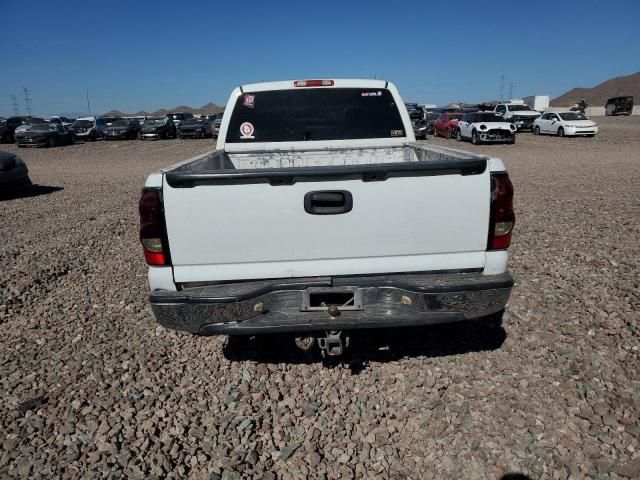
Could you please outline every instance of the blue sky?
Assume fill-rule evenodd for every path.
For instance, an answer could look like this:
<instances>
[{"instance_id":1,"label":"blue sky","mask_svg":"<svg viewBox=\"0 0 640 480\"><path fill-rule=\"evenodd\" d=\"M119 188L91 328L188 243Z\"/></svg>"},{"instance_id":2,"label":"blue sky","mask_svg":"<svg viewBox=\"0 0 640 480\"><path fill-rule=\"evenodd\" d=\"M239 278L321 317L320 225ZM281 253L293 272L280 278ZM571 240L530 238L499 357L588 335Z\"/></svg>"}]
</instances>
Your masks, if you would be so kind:
<instances>
[{"instance_id":1,"label":"blue sky","mask_svg":"<svg viewBox=\"0 0 640 480\"><path fill-rule=\"evenodd\" d=\"M406 101L443 104L453 101L479 101L499 98L499 75L505 74L505 96L512 81L514 98L535 94L558 95L575 86L592 86L613 76L629 74L640 70L640 1L498 1L466 0L399 2L313 0L292 2L237 0L232 2L119 0L99 1L1 0L3 43L0 64L0 116L12 114L11 94L17 95L20 110L24 111L23 86L30 88L34 113L86 112L85 88L89 89L93 112L104 112L113 108L129 112L185 105L197 107L210 101L223 105L232 88L238 84L266 80L306 78L383 78L395 82Z\"/></svg>"}]
</instances>

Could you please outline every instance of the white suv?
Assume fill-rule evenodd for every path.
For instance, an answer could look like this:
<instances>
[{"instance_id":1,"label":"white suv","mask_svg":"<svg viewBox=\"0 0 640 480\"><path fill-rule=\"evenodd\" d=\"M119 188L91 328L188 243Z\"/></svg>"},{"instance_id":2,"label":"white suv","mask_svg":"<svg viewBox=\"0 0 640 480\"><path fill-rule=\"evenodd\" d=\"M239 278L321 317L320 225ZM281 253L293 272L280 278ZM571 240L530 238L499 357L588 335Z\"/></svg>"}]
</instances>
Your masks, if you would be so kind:
<instances>
[{"instance_id":1,"label":"white suv","mask_svg":"<svg viewBox=\"0 0 640 480\"><path fill-rule=\"evenodd\" d=\"M494 112L504 118L504 120L514 124L517 130L532 130L534 120L540 116L540 112L535 111L523 102L519 103L505 103L496 105Z\"/></svg>"}]
</instances>

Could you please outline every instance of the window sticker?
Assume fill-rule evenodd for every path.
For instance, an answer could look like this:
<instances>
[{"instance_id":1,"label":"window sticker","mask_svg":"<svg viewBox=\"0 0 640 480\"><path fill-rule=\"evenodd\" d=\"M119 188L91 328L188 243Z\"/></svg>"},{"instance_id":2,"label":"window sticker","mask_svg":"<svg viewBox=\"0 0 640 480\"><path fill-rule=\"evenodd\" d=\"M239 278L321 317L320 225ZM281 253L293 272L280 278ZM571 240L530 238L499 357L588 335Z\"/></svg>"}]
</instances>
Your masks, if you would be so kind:
<instances>
[{"instance_id":1,"label":"window sticker","mask_svg":"<svg viewBox=\"0 0 640 480\"><path fill-rule=\"evenodd\" d=\"M381 91L378 91L374 92L362 92L361 95L363 97L373 97L382 96L382 92Z\"/></svg>"},{"instance_id":2,"label":"window sticker","mask_svg":"<svg viewBox=\"0 0 640 480\"><path fill-rule=\"evenodd\" d=\"M244 94L243 97L243 105L248 108L254 108L255 104L255 95L249 94Z\"/></svg>"},{"instance_id":3,"label":"window sticker","mask_svg":"<svg viewBox=\"0 0 640 480\"><path fill-rule=\"evenodd\" d=\"M397 137L404 136L404 131L402 130L391 130L391 136L393 137Z\"/></svg>"},{"instance_id":4,"label":"window sticker","mask_svg":"<svg viewBox=\"0 0 640 480\"><path fill-rule=\"evenodd\" d=\"M254 139L254 127L252 123L248 122L243 122L240 127L241 139Z\"/></svg>"}]
</instances>

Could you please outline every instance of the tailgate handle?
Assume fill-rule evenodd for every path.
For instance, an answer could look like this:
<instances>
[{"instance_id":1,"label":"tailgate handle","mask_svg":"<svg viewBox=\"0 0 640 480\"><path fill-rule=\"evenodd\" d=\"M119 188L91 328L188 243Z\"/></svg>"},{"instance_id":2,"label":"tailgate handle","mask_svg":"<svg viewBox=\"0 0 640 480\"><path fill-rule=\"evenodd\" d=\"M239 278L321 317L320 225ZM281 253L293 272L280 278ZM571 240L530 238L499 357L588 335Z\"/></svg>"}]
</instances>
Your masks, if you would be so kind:
<instances>
[{"instance_id":1,"label":"tailgate handle","mask_svg":"<svg viewBox=\"0 0 640 480\"><path fill-rule=\"evenodd\" d=\"M317 215L332 215L346 213L352 211L353 201L351 193L347 191L313 191L307 193L304 198L304 208L307 213Z\"/></svg>"}]
</instances>

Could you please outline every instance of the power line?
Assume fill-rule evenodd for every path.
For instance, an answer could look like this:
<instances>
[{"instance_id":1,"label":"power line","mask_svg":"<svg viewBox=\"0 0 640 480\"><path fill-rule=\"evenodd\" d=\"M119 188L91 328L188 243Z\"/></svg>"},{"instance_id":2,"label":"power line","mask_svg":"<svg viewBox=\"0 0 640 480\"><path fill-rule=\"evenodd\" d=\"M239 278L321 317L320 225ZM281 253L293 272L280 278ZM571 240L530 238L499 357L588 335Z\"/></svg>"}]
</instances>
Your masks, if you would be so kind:
<instances>
[{"instance_id":1,"label":"power line","mask_svg":"<svg viewBox=\"0 0 640 480\"><path fill-rule=\"evenodd\" d=\"M29 95L30 94L30 90L28 88L24 87L23 86L25 105L26 103L26 108L29 118L31 115L31 99Z\"/></svg>"}]
</instances>

